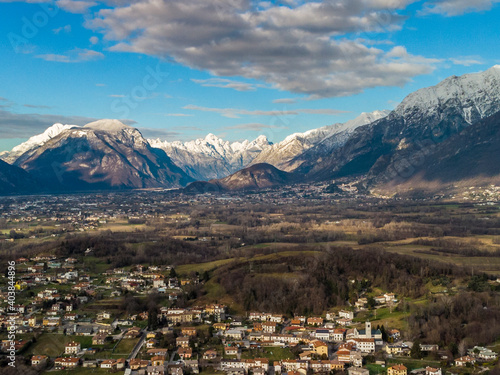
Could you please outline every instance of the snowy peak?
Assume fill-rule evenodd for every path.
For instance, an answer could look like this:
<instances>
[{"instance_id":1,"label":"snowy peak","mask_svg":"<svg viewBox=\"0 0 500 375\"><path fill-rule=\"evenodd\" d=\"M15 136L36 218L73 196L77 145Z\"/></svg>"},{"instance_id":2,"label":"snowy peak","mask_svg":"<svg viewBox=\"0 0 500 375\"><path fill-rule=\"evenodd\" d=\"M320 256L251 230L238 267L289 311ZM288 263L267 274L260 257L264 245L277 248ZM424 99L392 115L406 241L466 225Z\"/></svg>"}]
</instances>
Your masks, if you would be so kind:
<instances>
[{"instance_id":1,"label":"snowy peak","mask_svg":"<svg viewBox=\"0 0 500 375\"><path fill-rule=\"evenodd\" d=\"M322 156L317 153L325 154L331 152L333 148L343 145L351 133L357 128L382 118L388 115L391 111L376 111L369 113L363 113L354 119L346 122L330 125L300 133L291 134L282 141L268 148L253 160L252 164L261 163L268 163L280 169L290 172L304 162L302 159L298 164L289 162L293 159L300 158L306 151L322 146L314 153L310 153L306 158Z\"/></svg>"},{"instance_id":2,"label":"snowy peak","mask_svg":"<svg viewBox=\"0 0 500 375\"><path fill-rule=\"evenodd\" d=\"M260 136L256 139L252 141L245 140L241 142L232 142L226 141L211 133L202 138L185 142L173 141L175 142L161 141L160 139L148 140L152 147L160 148L165 151L172 160L187 173L197 179L205 180L225 177L249 164L260 152L268 147L272 144L265 136Z\"/></svg>"},{"instance_id":3,"label":"snowy peak","mask_svg":"<svg viewBox=\"0 0 500 375\"><path fill-rule=\"evenodd\" d=\"M496 112L500 106L500 66L496 65L484 72L467 74L459 77L453 75L434 86L421 89L407 96L403 101L394 111L393 116L402 116L409 121L415 116L430 115L443 113L446 115L445 109L452 107L458 109L466 122L470 124L475 122Z\"/></svg>"},{"instance_id":4,"label":"snowy peak","mask_svg":"<svg viewBox=\"0 0 500 375\"><path fill-rule=\"evenodd\" d=\"M64 125L60 123L55 123L55 124L46 129L43 133L30 137L27 141L13 148L10 152L4 153L1 157L1 159L11 164L12 164L22 155L27 152L35 149L42 146L51 139L57 137L61 133L66 130L67 130L79 127L76 125Z\"/></svg>"},{"instance_id":5,"label":"snowy peak","mask_svg":"<svg viewBox=\"0 0 500 375\"><path fill-rule=\"evenodd\" d=\"M124 130L137 130L130 126L124 124L118 120L114 119L101 119L87 124L82 128L106 132L111 133L118 133Z\"/></svg>"}]
</instances>

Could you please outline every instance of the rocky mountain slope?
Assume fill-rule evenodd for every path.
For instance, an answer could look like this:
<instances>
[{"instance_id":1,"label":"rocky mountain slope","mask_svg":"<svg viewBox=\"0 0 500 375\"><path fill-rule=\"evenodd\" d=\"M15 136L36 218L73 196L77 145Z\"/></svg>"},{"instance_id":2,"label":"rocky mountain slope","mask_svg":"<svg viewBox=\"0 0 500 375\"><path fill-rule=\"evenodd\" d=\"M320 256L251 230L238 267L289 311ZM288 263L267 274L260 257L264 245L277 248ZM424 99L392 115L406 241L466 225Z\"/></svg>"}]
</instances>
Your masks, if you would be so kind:
<instances>
[{"instance_id":1,"label":"rocky mountain slope","mask_svg":"<svg viewBox=\"0 0 500 375\"><path fill-rule=\"evenodd\" d=\"M423 191L431 191L445 188L452 191L457 187L486 186L491 184L500 185L500 112L481 120L465 129L460 133L450 137L438 146L430 149L425 164L413 166L407 179L392 179L388 184L380 186L385 191L399 191L410 192L414 190Z\"/></svg>"},{"instance_id":2,"label":"rocky mountain slope","mask_svg":"<svg viewBox=\"0 0 500 375\"><path fill-rule=\"evenodd\" d=\"M20 155L16 163L43 183L46 190L61 190L68 191L94 189L144 188L161 187L179 187L193 180L171 161L164 151L151 147L138 130L123 124L117 120L100 120L81 127L66 129L37 148L25 157Z\"/></svg>"},{"instance_id":3,"label":"rocky mountain slope","mask_svg":"<svg viewBox=\"0 0 500 375\"><path fill-rule=\"evenodd\" d=\"M274 187L294 182L294 176L290 173L278 169L270 164L260 163L243 169L231 175L224 178L211 180L207 182L199 181L193 183L187 186L184 190L189 193L199 193L231 191L240 191L244 190L248 191Z\"/></svg>"}]
</instances>

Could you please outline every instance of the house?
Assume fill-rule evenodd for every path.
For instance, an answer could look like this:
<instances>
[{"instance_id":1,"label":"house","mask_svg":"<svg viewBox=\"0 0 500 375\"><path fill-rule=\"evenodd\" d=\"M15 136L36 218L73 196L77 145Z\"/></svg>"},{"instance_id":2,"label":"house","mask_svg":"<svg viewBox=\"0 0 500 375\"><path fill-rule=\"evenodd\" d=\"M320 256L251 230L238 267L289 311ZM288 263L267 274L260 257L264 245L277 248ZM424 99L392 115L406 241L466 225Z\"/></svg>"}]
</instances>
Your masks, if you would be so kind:
<instances>
[{"instance_id":1,"label":"house","mask_svg":"<svg viewBox=\"0 0 500 375\"><path fill-rule=\"evenodd\" d=\"M327 329L318 329L315 331L315 335L314 337L319 340L328 341L330 340L330 331Z\"/></svg>"},{"instance_id":2,"label":"house","mask_svg":"<svg viewBox=\"0 0 500 375\"><path fill-rule=\"evenodd\" d=\"M244 332L240 329L229 329L231 330L227 330L224 334L226 337L235 339L236 340L240 340L243 338L244 334Z\"/></svg>"},{"instance_id":3,"label":"house","mask_svg":"<svg viewBox=\"0 0 500 375\"><path fill-rule=\"evenodd\" d=\"M108 335L111 335L113 331L113 328L110 326L99 326L98 331L98 333L104 333Z\"/></svg>"},{"instance_id":4,"label":"house","mask_svg":"<svg viewBox=\"0 0 500 375\"><path fill-rule=\"evenodd\" d=\"M399 364L392 366L387 369L387 375L407 375L407 369L404 365L400 364Z\"/></svg>"},{"instance_id":5,"label":"house","mask_svg":"<svg viewBox=\"0 0 500 375\"><path fill-rule=\"evenodd\" d=\"M442 375L442 372L440 368L436 368L430 367L429 366L425 368L425 375Z\"/></svg>"},{"instance_id":6,"label":"house","mask_svg":"<svg viewBox=\"0 0 500 375\"><path fill-rule=\"evenodd\" d=\"M438 345L432 344L420 344L420 350L425 352L429 352L436 351L439 349Z\"/></svg>"},{"instance_id":7,"label":"house","mask_svg":"<svg viewBox=\"0 0 500 375\"><path fill-rule=\"evenodd\" d=\"M129 366L131 370L138 370L142 368L147 368L148 364L149 366L149 361L147 360L143 360L136 358L129 360Z\"/></svg>"},{"instance_id":8,"label":"house","mask_svg":"<svg viewBox=\"0 0 500 375\"><path fill-rule=\"evenodd\" d=\"M31 365L33 366L37 366L44 365L47 361L48 357L44 355L33 355L31 359Z\"/></svg>"},{"instance_id":9,"label":"house","mask_svg":"<svg viewBox=\"0 0 500 375\"><path fill-rule=\"evenodd\" d=\"M366 306L368 302L367 298L361 297L363 298L359 298L355 303L355 307L358 309L362 309Z\"/></svg>"},{"instance_id":10,"label":"house","mask_svg":"<svg viewBox=\"0 0 500 375\"><path fill-rule=\"evenodd\" d=\"M64 315L64 320L71 321L75 321L78 317L79 316L75 313L68 313ZM69 304L68 306L70 306Z\"/></svg>"},{"instance_id":11,"label":"house","mask_svg":"<svg viewBox=\"0 0 500 375\"><path fill-rule=\"evenodd\" d=\"M98 361L96 360L84 360L82 363L82 367L87 368L97 368L98 366Z\"/></svg>"},{"instance_id":12,"label":"house","mask_svg":"<svg viewBox=\"0 0 500 375\"><path fill-rule=\"evenodd\" d=\"M364 353L368 353L375 352L375 339L371 338L356 338L352 340L355 342L356 346L360 351Z\"/></svg>"},{"instance_id":13,"label":"house","mask_svg":"<svg viewBox=\"0 0 500 375\"><path fill-rule=\"evenodd\" d=\"M455 366L460 367L465 366L468 364L473 364L476 362L475 358L472 357L467 355L468 356L463 356L459 358L455 359Z\"/></svg>"},{"instance_id":14,"label":"house","mask_svg":"<svg viewBox=\"0 0 500 375\"><path fill-rule=\"evenodd\" d=\"M369 375L369 370L365 368L354 367L350 367L348 370L348 375Z\"/></svg>"},{"instance_id":15,"label":"house","mask_svg":"<svg viewBox=\"0 0 500 375\"><path fill-rule=\"evenodd\" d=\"M157 356L153 356L151 359L151 362L152 366L164 366L166 359L166 357L161 355Z\"/></svg>"},{"instance_id":16,"label":"house","mask_svg":"<svg viewBox=\"0 0 500 375\"><path fill-rule=\"evenodd\" d=\"M156 348L152 349L148 349L147 351L147 354L151 356L160 355L166 356L168 353L168 349L160 348Z\"/></svg>"},{"instance_id":17,"label":"house","mask_svg":"<svg viewBox=\"0 0 500 375\"><path fill-rule=\"evenodd\" d=\"M375 296L374 299L377 304L385 304L386 302L386 298L382 295L380 296Z\"/></svg>"},{"instance_id":18,"label":"house","mask_svg":"<svg viewBox=\"0 0 500 375\"><path fill-rule=\"evenodd\" d=\"M388 336L394 339L394 340L398 340L401 336L401 334L399 330L395 329L390 329L388 333Z\"/></svg>"},{"instance_id":19,"label":"house","mask_svg":"<svg viewBox=\"0 0 500 375\"><path fill-rule=\"evenodd\" d=\"M307 324L310 325L320 326L323 325L323 318L319 317L309 317L307 320Z\"/></svg>"},{"instance_id":20,"label":"house","mask_svg":"<svg viewBox=\"0 0 500 375\"><path fill-rule=\"evenodd\" d=\"M328 356L328 345L322 341L316 340L311 343L313 348L314 352L320 356L324 355Z\"/></svg>"},{"instance_id":21,"label":"house","mask_svg":"<svg viewBox=\"0 0 500 375\"><path fill-rule=\"evenodd\" d=\"M149 349L153 348L158 344L158 340L157 340L153 338L152 338L146 341L146 348Z\"/></svg>"},{"instance_id":22,"label":"house","mask_svg":"<svg viewBox=\"0 0 500 375\"><path fill-rule=\"evenodd\" d=\"M54 364L55 364L55 368L58 369L73 368L78 366L80 362L80 359L75 357L68 357L64 358L60 357L55 359Z\"/></svg>"},{"instance_id":23,"label":"house","mask_svg":"<svg viewBox=\"0 0 500 375\"><path fill-rule=\"evenodd\" d=\"M332 333L332 331L330 331L330 340L332 340L336 342L340 342L344 341L346 332L346 329L334 329Z\"/></svg>"},{"instance_id":24,"label":"house","mask_svg":"<svg viewBox=\"0 0 500 375\"><path fill-rule=\"evenodd\" d=\"M100 367L100 368L105 369L115 369L116 367L116 361L113 359L109 359L101 362Z\"/></svg>"},{"instance_id":25,"label":"house","mask_svg":"<svg viewBox=\"0 0 500 375\"><path fill-rule=\"evenodd\" d=\"M184 368L189 369L192 374L198 374L199 372L199 364L197 360L185 360L184 363ZM255 375L255 373L253 374Z\"/></svg>"},{"instance_id":26,"label":"house","mask_svg":"<svg viewBox=\"0 0 500 375\"><path fill-rule=\"evenodd\" d=\"M340 318L344 318L348 319L352 321L354 318L354 312L352 311L345 310L341 310L338 315L339 315Z\"/></svg>"},{"instance_id":27,"label":"house","mask_svg":"<svg viewBox=\"0 0 500 375\"><path fill-rule=\"evenodd\" d=\"M59 317L45 317L44 319L43 317L42 325L48 327L55 327L59 326L61 322L61 318Z\"/></svg>"},{"instance_id":28,"label":"house","mask_svg":"<svg viewBox=\"0 0 500 375\"><path fill-rule=\"evenodd\" d=\"M129 329L128 329L124 336L124 338L136 338L140 335L141 329L137 327L133 327Z\"/></svg>"},{"instance_id":29,"label":"house","mask_svg":"<svg viewBox=\"0 0 500 375\"><path fill-rule=\"evenodd\" d=\"M107 335L108 334L102 333L97 333L92 339L92 345L104 345L106 341Z\"/></svg>"},{"instance_id":30,"label":"house","mask_svg":"<svg viewBox=\"0 0 500 375\"><path fill-rule=\"evenodd\" d=\"M168 375L183 375L184 371L183 373L182 365L178 365L174 364L175 365L169 365L167 369L168 373ZM155 374L155 375L159 375L158 374ZM160 375L162 375L163 374L159 374ZM147 374L149 375L149 373Z\"/></svg>"},{"instance_id":31,"label":"house","mask_svg":"<svg viewBox=\"0 0 500 375\"><path fill-rule=\"evenodd\" d=\"M93 330L92 326L88 326L74 325L74 334L78 336L91 336L93 332Z\"/></svg>"},{"instance_id":32,"label":"house","mask_svg":"<svg viewBox=\"0 0 500 375\"><path fill-rule=\"evenodd\" d=\"M239 349L235 346L227 346L224 348L226 356L227 355L237 355L239 351Z\"/></svg>"},{"instance_id":33,"label":"house","mask_svg":"<svg viewBox=\"0 0 500 375\"><path fill-rule=\"evenodd\" d=\"M473 347L473 348L468 351L469 356L477 358L486 361L495 360L497 357L497 353L491 350L484 347L476 346Z\"/></svg>"},{"instance_id":34,"label":"house","mask_svg":"<svg viewBox=\"0 0 500 375\"><path fill-rule=\"evenodd\" d=\"M180 358L184 360L185 359L190 359L192 356L192 349L190 348L179 348L178 350L178 354Z\"/></svg>"},{"instance_id":35,"label":"house","mask_svg":"<svg viewBox=\"0 0 500 375\"><path fill-rule=\"evenodd\" d=\"M397 302L396 301L395 294L393 293L386 293L383 295L385 299L386 304L387 303Z\"/></svg>"},{"instance_id":36,"label":"house","mask_svg":"<svg viewBox=\"0 0 500 375\"><path fill-rule=\"evenodd\" d=\"M81 351L81 345L79 342L71 341L65 345L65 354L75 354Z\"/></svg>"},{"instance_id":37,"label":"house","mask_svg":"<svg viewBox=\"0 0 500 375\"><path fill-rule=\"evenodd\" d=\"M312 351L305 351L299 354L299 359L302 360L310 360L312 359L312 355L316 353Z\"/></svg>"},{"instance_id":38,"label":"house","mask_svg":"<svg viewBox=\"0 0 500 375\"><path fill-rule=\"evenodd\" d=\"M176 340L176 344L178 347L187 348L189 347L189 337L177 337Z\"/></svg>"},{"instance_id":39,"label":"house","mask_svg":"<svg viewBox=\"0 0 500 375\"><path fill-rule=\"evenodd\" d=\"M217 351L213 349L210 349L206 351L205 352L203 355L203 359L208 360L212 360L217 358Z\"/></svg>"},{"instance_id":40,"label":"house","mask_svg":"<svg viewBox=\"0 0 500 375\"><path fill-rule=\"evenodd\" d=\"M407 347L402 345L402 344L390 344L385 347L385 352L386 350L387 354L398 355L402 355L404 351L404 349L407 349Z\"/></svg>"},{"instance_id":41,"label":"house","mask_svg":"<svg viewBox=\"0 0 500 375\"><path fill-rule=\"evenodd\" d=\"M111 313L104 311L97 314L97 320L99 321L109 319L111 319Z\"/></svg>"},{"instance_id":42,"label":"house","mask_svg":"<svg viewBox=\"0 0 500 375\"><path fill-rule=\"evenodd\" d=\"M215 323L214 322L213 327L216 330L220 330L224 331L228 329L229 328L229 324L223 323Z\"/></svg>"},{"instance_id":43,"label":"house","mask_svg":"<svg viewBox=\"0 0 500 375\"><path fill-rule=\"evenodd\" d=\"M118 358L116 361L116 367L118 370L123 369L125 368L126 364L126 359L124 358Z\"/></svg>"},{"instance_id":44,"label":"house","mask_svg":"<svg viewBox=\"0 0 500 375\"><path fill-rule=\"evenodd\" d=\"M183 336L194 337L196 336L196 329L193 327L185 327L181 329L181 332Z\"/></svg>"},{"instance_id":45,"label":"house","mask_svg":"<svg viewBox=\"0 0 500 375\"><path fill-rule=\"evenodd\" d=\"M276 323L274 322L266 322L262 323L262 331L266 333L272 333L276 332Z\"/></svg>"}]
</instances>

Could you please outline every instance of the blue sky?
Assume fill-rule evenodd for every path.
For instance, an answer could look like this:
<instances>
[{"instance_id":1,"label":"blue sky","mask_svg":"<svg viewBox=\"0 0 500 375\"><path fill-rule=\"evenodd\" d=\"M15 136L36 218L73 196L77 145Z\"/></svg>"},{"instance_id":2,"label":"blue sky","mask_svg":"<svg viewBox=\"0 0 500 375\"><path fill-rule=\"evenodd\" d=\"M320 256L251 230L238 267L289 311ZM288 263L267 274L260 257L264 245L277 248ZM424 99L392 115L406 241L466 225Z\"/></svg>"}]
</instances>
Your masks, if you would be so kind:
<instances>
[{"instance_id":1,"label":"blue sky","mask_svg":"<svg viewBox=\"0 0 500 375\"><path fill-rule=\"evenodd\" d=\"M196 0L174 1L165 0L51 1L40 0L20 1L0 0L1 23L0 62L0 151L9 149L56 122L81 125L99 118L117 118L140 129L145 136L173 140L186 140L203 137L210 132L229 140L252 139L262 133L276 143L292 133L351 119L363 112L393 108L409 93L419 88L435 84L446 77L484 70L500 62L498 51L500 9L499 0L339 0L307 1Z\"/></svg>"}]
</instances>

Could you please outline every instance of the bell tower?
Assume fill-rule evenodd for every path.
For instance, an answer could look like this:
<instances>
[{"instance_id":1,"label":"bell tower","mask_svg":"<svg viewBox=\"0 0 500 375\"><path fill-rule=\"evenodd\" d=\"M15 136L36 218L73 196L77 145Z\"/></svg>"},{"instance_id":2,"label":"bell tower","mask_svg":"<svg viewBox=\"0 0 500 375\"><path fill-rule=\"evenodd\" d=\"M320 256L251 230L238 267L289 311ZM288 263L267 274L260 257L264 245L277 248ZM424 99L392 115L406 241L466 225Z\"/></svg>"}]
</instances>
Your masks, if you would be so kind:
<instances>
[{"instance_id":1,"label":"bell tower","mask_svg":"<svg viewBox=\"0 0 500 375\"><path fill-rule=\"evenodd\" d=\"M371 322L367 321L365 323L365 338L372 338L372 333Z\"/></svg>"}]
</instances>

